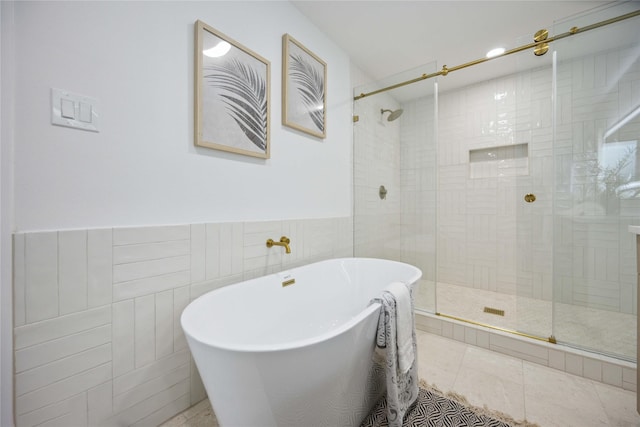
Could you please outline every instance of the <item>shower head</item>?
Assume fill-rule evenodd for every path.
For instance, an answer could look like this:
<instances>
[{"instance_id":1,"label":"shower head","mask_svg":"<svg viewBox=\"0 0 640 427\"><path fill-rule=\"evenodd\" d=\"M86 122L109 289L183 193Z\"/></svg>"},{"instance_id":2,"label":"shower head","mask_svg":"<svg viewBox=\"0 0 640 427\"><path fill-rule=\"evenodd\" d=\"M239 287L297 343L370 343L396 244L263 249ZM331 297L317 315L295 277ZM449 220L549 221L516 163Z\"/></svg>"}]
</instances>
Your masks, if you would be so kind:
<instances>
[{"instance_id":1,"label":"shower head","mask_svg":"<svg viewBox=\"0 0 640 427\"><path fill-rule=\"evenodd\" d=\"M387 121L391 122L397 119L402 115L403 111L403 109L398 109L394 111L387 109L381 109L381 114L385 114L383 113L388 112L392 113L388 116Z\"/></svg>"}]
</instances>

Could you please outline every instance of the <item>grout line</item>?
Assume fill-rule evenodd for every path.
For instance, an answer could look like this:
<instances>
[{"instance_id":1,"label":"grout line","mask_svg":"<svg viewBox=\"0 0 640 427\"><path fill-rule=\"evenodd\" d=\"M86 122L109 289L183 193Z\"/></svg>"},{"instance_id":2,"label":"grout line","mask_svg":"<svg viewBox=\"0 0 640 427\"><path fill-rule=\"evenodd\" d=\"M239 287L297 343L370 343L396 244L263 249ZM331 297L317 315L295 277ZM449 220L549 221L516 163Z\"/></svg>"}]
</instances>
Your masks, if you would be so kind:
<instances>
[{"instance_id":1,"label":"grout line","mask_svg":"<svg viewBox=\"0 0 640 427\"><path fill-rule=\"evenodd\" d=\"M21 397L27 396L27 395L35 393L41 390L52 386L68 380L80 375L84 374L92 370L99 368L108 364L112 364L112 360L101 363L98 365L92 366L86 369L64 378L62 378L51 383L45 385L38 388L22 394L18 396L18 395L15 396L16 400ZM18 414L16 412L16 416L20 415L24 415L34 411L40 410L44 407L41 406L33 410ZM63 399L62 401L59 400L50 404L53 404L59 403L67 399ZM78 394L77 392L75 395L71 396L72 397ZM101 382L97 385L102 384Z\"/></svg>"},{"instance_id":2,"label":"grout line","mask_svg":"<svg viewBox=\"0 0 640 427\"><path fill-rule=\"evenodd\" d=\"M55 233L56 237L56 273L57 277L56 278L57 300L57 314L53 318L61 317L61 306L60 301L61 297L60 294L60 230Z\"/></svg>"},{"instance_id":3,"label":"grout line","mask_svg":"<svg viewBox=\"0 0 640 427\"><path fill-rule=\"evenodd\" d=\"M114 267L117 266L130 266L135 264L139 264L141 265L147 263L147 264L156 263L157 261L170 260L177 260L183 258L189 258L189 254L185 253L180 255L174 255L170 256L151 259L121 263L114 263Z\"/></svg>"},{"instance_id":4,"label":"grout line","mask_svg":"<svg viewBox=\"0 0 640 427\"><path fill-rule=\"evenodd\" d=\"M158 329L158 300L158 292L154 292L153 294L153 350L154 354L153 357L154 363L158 358Z\"/></svg>"},{"instance_id":5,"label":"grout line","mask_svg":"<svg viewBox=\"0 0 640 427\"><path fill-rule=\"evenodd\" d=\"M85 284L84 282L85 290L85 309L89 308L89 293L90 292L89 281L90 274L89 267L89 259L90 255L89 242L89 230L84 230L85 236Z\"/></svg>"},{"instance_id":6,"label":"grout line","mask_svg":"<svg viewBox=\"0 0 640 427\"><path fill-rule=\"evenodd\" d=\"M186 251L181 253L172 254L168 255L149 258L143 258L129 261L119 262L113 262L113 266L129 265L138 263L141 264L146 262L150 262L183 257L189 257L190 253L190 249Z\"/></svg>"},{"instance_id":7,"label":"grout line","mask_svg":"<svg viewBox=\"0 0 640 427\"><path fill-rule=\"evenodd\" d=\"M525 362L527 361L522 360L522 394L523 408L523 412L524 420L527 420L527 400L526 396L527 396L526 390L527 384L525 376ZM546 367L546 368L551 369L553 368ZM528 362L531 363L533 362Z\"/></svg>"},{"instance_id":8,"label":"grout line","mask_svg":"<svg viewBox=\"0 0 640 427\"><path fill-rule=\"evenodd\" d=\"M40 342L15 350L16 356L21 352L41 345L52 343L52 342L62 340L70 337L77 336L111 325L111 323L106 323L91 328L56 338L50 339L46 341ZM38 367L45 366L45 365L85 351L105 344L112 343L112 338L110 334L109 341L104 342L91 347L84 348L74 353L57 358L39 365L36 365L28 369L21 371L15 371L16 374L24 372Z\"/></svg>"},{"instance_id":9,"label":"grout line","mask_svg":"<svg viewBox=\"0 0 640 427\"><path fill-rule=\"evenodd\" d=\"M124 281L116 282L113 283L113 286L119 286L128 284L149 279L153 279L172 275L179 273L189 272L191 270L187 269L179 269L181 270L177 270L163 273L149 276L146 276L134 279Z\"/></svg>"},{"instance_id":10,"label":"grout line","mask_svg":"<svg viewBox=\"0 0 640 427\"><path fill-rule=\"evenodd\" d=\"M451 386L452 390L455 390L459 375L463 365L464 361L464 360L467 356L469 349L469 344L462 342L456 340L452 338L446 338L452 340L465 346L465 348L460 359L460 361L456 369L454 380Z\"/></svg>"},{"instance_id":11,"label":"grout line","mask_svg":"<svg viewBox=\"0 0 640 427\"><path fill-rule=\"evenodd\" d=\"M112 382L111 393L111 400L113 400L113 381L116 377L115 372L115 368L116 352L115 348L116 341L114 338L114 304L116 303L114 300L114 281L113 283L114 273L114 228L110 228L110 249L111 261L110 259L111 267L110 294L111 294L109 306L110 306L110 310L111 323L110 321L111 329L111 340L112 344L111 349L111 358L112 362L111 369L111 373L110 377Z\"/></svg>"},{"instance_id":12,"label":"grout line","mask_svg":"<svg viewBox=\"0 0 640 427\"><path fill-rule=\"evenodd\" d=\"M185 237L180 237L178 238L158 238L158 240L150 240L134 241L123 243L113 243L114 247L122 247L140 245L144 245L161 243L168 242L174 242L184 240L189 240ZM117 230L122 228L116 227L112 230ZM191 224L184 225L187 226ZM153 225L149 227L154 227Z\"/></svg>"},{"instance_id":13,"label":"grout line","mask_svg":"<svg viewBox=\"0 0 640 427\"><path fill-rule=\"evenodd\" d=\"M27 290L27 274L26 272L28 263L27 258L27 239L26 234L23 234L23 257L22 280L22 300L23 309L22 320L23 326L27 324L27 296L26 298ZM13 349L15 349L15 328L13 328L13 345Z\"/></svg>"},{"instance_id":14,"label":"grout line","mask_svg":"<svg viewBox=\"0 0 640 427\"><path fill-rule=\"evenodd\" d=\"M136 334L137 336L136 329L136 299L140 297L131 298L132 304L132 334L133 336L131 349L132 355L132 370L129 371L134 371L137 369L136 362Z\"/></svg>"},{"instance_id":15,"label":"grout line","mask_svg":"<svg viewBox=\"0 0 640 427\"><path fill-rule=\"evenodd\" d=\"M78 356L86 353L101 347L112 344L109 342L105 342L100 344L89 347L76 352L45 363L40 365L35 366L16 373L16 377L22 374L26 374L33 371L37 369L46 368L48 365ZM62 379L69 378L77 374L73 374ZM107 361L103 363L108 363ZM27 394L27 392L22 394Z\"/></svg>"},{"instance_id":16,"label":"grout line","mask_svg":"<svg viewBox=\"0 0 640 427\"><path fill-rule=\"evenodd\" d=\"M187 401L188 405L190 405L190 389L187 392L172 400L170 404L175 402L187 396L188 396ZM170 419L164 420L160 426L161 427L167 422L173 419L187 411L191 406L187 406L187 407L178 413L174 414ZM147 415L133 424L138 423L144 420L163 410L166 407L163 407ZM186 427L189 425L187 424L188 418L185 422L173 427Z\"/></svg>"},{"instance_id":17,"label":"grout line","mask_svg":"<svg viewBox=\"0 0 640 427\"><path fill-rule=\"evenodd\" d=\"M137 383L132 387L126 389L118 393L113 392L113 398L130 393L134 390L152 381L156 381L163 377L176 372L187 367L187 376L177 381L174 385L185 380L190 379L190 361L188 357L185 363L178 365L168 371L164 371L146 379L144 381ZM136 369L145 369L150 365L146 365L142 367ZM164 356L161 361L169 356ZM152 363L157 363L157 361Z\"/></svg>"}]
</instances>

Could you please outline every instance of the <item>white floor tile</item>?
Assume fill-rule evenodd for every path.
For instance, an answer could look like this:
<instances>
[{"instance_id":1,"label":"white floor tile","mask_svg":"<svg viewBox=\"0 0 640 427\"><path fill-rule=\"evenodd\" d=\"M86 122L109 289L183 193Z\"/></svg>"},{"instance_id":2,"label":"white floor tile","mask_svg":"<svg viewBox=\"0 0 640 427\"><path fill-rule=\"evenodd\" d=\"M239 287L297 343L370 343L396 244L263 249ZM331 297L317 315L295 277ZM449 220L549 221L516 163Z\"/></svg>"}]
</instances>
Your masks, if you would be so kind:
<instances>
[{"instance_id":1,"label":"white floor tile","mask_svg":"<svg viewBox=\"0 0 640 427\"><path fill-rule=\"evenodd\" d=\"M526 416L529 421L536 422L542 426L574 427L593 426L608 426L608 418L600 401L593 381L580 377L534 364L524 362L524 373L525 383L524 387Z\"/></svg>"},{"instance_id":2,"label":"white floor tile","mask_svg":"<svg viewBox=\"0 0 640 427\"><path fill-rule=\"evenodd\" d=\"M608 418L610 426L618 426L622 427L631 426L640 426L640 416L636 411L636 393L609 385L600 383L594 383L596 391L599 397L605 412Z\"/></svg>"},{"instance_id":3,"label":"white floor tile","mask_svg":"<svg viewBox=\"0 0 640 427\"><path fill-rule=\"evenodd\" d=\"M640 416L636 411L636 398L635 393L554 369L422 331L417 331L419 376L444 392L451 391L465 396L472 405L504 412L517 420L526 419L543 427L623 427L640 426ZM166 423L161 427L218 427L208 401L204 400Z\"/></svg>"},{"instance_id":4,"label":"white floor tile","mask_svg":"<svg viewBox=\"0 0 640 427\"><path fill-rule=\"evenodd\" d=\"M523 374L522 361L518 359L475 347L469 346L466 350L453 390L466 397L471 404L481 407L485 405L492 409L507 413L517 419L523 419L525 415L525 406L523 388Z\"/></svg>"},{"instance_id":5,"label":"white floor tile","mask_svg":"<svg viewBox=\"0 0 640 427\"><path fill-rule=\"evenodd\" d=\"M419 377L443 391L448 391L452 389L466 349L467 345L456 341L420 331L417 331L418 347L418 365Z\"/></svg>"}]
</instances>

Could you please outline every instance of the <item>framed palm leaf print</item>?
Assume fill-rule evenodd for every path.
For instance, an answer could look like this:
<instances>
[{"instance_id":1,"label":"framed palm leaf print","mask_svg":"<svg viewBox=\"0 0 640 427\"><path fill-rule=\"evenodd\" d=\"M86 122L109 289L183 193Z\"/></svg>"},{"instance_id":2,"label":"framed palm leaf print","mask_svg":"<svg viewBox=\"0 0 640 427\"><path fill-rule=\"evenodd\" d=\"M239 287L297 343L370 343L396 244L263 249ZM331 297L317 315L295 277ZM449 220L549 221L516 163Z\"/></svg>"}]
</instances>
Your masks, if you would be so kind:
<instances>
[{"instance_id":1,"label":"framed palm leaf print","mask_svg":"<svg viewBox=\"0 0 640 427\"><path fill-rule=\"evenodd\" d=\"M270 62L237 42L199 20L195 23L195 145L225 151L261 158L270 158L269 114L270 96Z\"/></svg>"},{"instance_id":2,"label":"framed palm leaf print","mask_svg":"<svg viewBox=\"0 0 640 427\"><path fill-rule=\"evenodd\" d=\"M283 85L282 116L283 124L290 127L320 138L326 138L326 93L327 67L325 62L288 34L284 34L283 39Z\"/></svg>"}]
</instances>

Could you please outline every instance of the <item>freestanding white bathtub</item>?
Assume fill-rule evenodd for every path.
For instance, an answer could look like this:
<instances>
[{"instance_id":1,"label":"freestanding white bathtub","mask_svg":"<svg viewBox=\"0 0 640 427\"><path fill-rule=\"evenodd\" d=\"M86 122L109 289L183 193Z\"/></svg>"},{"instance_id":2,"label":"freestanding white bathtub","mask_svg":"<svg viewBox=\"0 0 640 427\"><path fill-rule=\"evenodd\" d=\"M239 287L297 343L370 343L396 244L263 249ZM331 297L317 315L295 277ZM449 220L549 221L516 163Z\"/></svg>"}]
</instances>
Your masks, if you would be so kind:
<instances>
[{"instance_id":1,"label":"freestanding white bathtub","mask_svg":"<svg viewBox=\"0 0 640 427\"><path fill-rule=\"evenodd\" d=\"M205 388L221 426L290 426L294 427L331 426L358 426L385 390L382 368L374 362L374 345L380 304L369 304L390 282L399 281L413 285L422 275L420 270L408 264L378 259L347 258L323 261L225 287L205 294L190 303L182 313L181 322Z\"/></svg>"}]
</instances>

